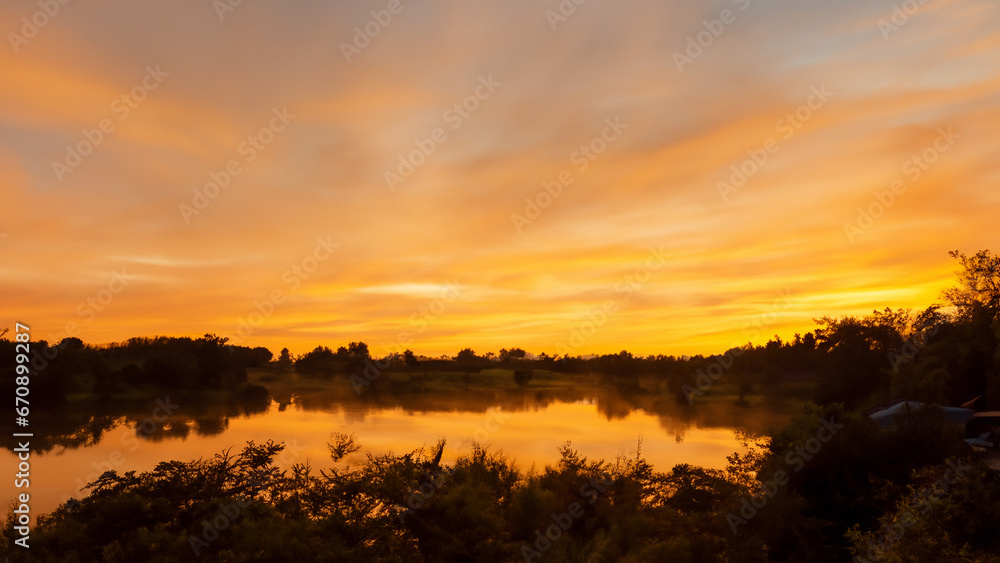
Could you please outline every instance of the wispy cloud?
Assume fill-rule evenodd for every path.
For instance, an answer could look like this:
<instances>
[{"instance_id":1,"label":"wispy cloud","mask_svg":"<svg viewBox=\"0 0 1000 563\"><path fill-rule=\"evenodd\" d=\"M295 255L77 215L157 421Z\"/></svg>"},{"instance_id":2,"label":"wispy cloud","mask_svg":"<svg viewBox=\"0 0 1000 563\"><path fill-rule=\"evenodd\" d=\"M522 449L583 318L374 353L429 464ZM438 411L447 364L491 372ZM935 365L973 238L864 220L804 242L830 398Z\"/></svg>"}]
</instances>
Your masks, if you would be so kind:
<instances>
[{"instance_id":1,"label":"wispy cloud","mask_svg":"<svg viewBox=\"0 0 1000 563\"><path fill-rule=\"evenodd\" d=\"M781 288L793 287L797 302L770 328L785 335L810 329L815 315L863 312L882 305L924 307L951 281L949 250L991 246L1000 171L994 152L1000 104L995 62L1000 55L999 4L985 0L932 0L886 36L878 21L892 17L893 3L752 3L680 74L671 55L734 2L588 2L553 30L544 13L551 6L521 0L505 3L411 2L348 64L339 47L371 18L369 6L311 1L279 6L246 3L220 21L209 3L185 0L157 7L111 0L67 8L26 45L0 51L0 174L3 178L0 255L7 307L54 335L75 315L75 305L102 286L107 271L125 266L137 279L80 337L100 343L140 334L223 332L255 301L282 285L282 274L309 253L317 236L332 235L342 246L252 336L249 343L294 350L351 340L391 341L416 309L455 279L468 291L410 345L427 354L517 346L549 352L586 311L600 305L651 247L665 247L674 257L588 344L596 352L706 352L725 347L766 297ZM844 236L844 226L902 175L906 160L926 149L943 126L962 134L855 242ZM383 173L439 126L447 136L395 193L387 188ZM236 158L244 168L189 225L179 219L178 208ZM725 203L716 186L769 137L781 145ZM521 235L509 219L565 170L573 180ZM61 183L51 168L107 117L116 126ZM288 107L297 118L248 162L239 147L267 126L273 107ZM147 66L158 64L171 74L122 120L112 104L141 84ZM584 167L578 153L616 116L630 127ZM786 135L782 127L820 84L836 95ZM471 112L460 108L483 76L492 75L504 85ZM0 18L13 33L35 5L0 3ZM468 111L457 129L444 118L447 111Z\"/></svg>"}]
</instances>

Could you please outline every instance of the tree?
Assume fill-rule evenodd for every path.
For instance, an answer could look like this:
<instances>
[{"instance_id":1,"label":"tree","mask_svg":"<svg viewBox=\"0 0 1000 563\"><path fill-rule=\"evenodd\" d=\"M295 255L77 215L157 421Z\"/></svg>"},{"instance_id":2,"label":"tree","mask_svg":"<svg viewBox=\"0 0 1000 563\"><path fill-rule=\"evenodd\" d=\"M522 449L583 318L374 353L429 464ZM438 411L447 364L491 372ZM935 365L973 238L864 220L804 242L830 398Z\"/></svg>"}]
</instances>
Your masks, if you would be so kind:
<instances>
[{"instance_id":1,"label":"tree","mask_svg":"<svg viewBox=\"0 0 1000 563\"><path fill-rule=\"evenodd\" d=\"M994 529L1000 517L1000 478L995 471L982 464L969 465L950 463L931 465L914 471L914 479L908 486L907 494L902 496L893 508L882 514L877 524L868 530L856 525L847 534L856 560L880 561L995 561L1000 545L1000 538Z\"/></svg>"},{"instance_id":2,"label":"tree","mask_svg":"<svg viewBox=\"0 0 1000 563\"><path fill-rule=\"evenodd\" d=\"M499 361L502 363L507 363L513 360L518 359L522 359L526 356L526 352L522 349L518 348L513 348L509 350L507 349L501 349L499 355Z\"/></svg>"},{"instance_id":3,"label":"tree","mask_svg":"<svg viewBox=\"0 0 1000 563\"><path fill-rule=\"evenodd\" d=\"M334 361L337 357L330 348L323 346L317 346L314 350L298 358L295 363L295 367L298 372L304 375L311 376L317 376L321 374L332 374L334 367Z\"/></svg>"},{"instance_id":4,"label":"tree","mask_svg":"<svg viewBox=\"0 0 1000 563\"><path fill-rule=\"evenodd\" d=\"M214 334L206 334L201 338L197 340L197 360L199 380L209 387L216 388L221 387L228 364L225 349L228 338L218 336Z\"/></svg>"},{"instance_id":5,"label":"tree","mask_svg":"<svg viewBox=\"0 0 1000 563\"><path fill-rule=\"evenodd\" d=\"M279 371L285 371L289 369L292 365L292 359L289 351L287 347L281 350L277 363Z\"/></svg>"},{"instance_id":6,"label":"tree","mask_svg":"<svg viewBox=\"0 0 1000 563\"><path fill-rule=\"evenodd\" d=\"M958 260L962 269L957 272L959 285L945 290L942 296L958 309L958 315L964 319L970 319L981 310L992 319L997 318L1000 313L1000 256L992 256L989 250L981 250L971 257L957 251L949 251L949 256Z\"/></svg>"},{"instance_id":7,"label":"tree","mask_svg":"<svg viewBox=\"0 0 1000 563\"><path fill-rule=\"evenodd\" d=\"M74 337L67 337L60 341L59 348L64 351L77 351L82 350L85 346L81 339Z\"/></svg>"},{"instance_id":8,"label":"tree","mask_svg":"<svg viewBox=\"0 0 1000 563\"><path fill-rule=\"evenodd\" d=\"M419 363L415 355L411 350L408 349L404 351L403 357L406 367L412 369L417 367Z\"/></svg>"},{"instance_id":9,"label":"tree","mask_svg":"<svg viewBox=\"0 0 1000 563\"><path fill-rule=\"evenodd\" d=\"M370 359L370 355L368 345L363 342L351 342L348 346L348 353L352 359Z\"/></svg>"},{"instance_id":10,"label":"tree","mask_svg":"<svg viewBox=\"0 0 1000 563\"><path fill-rule=\"evenodd\" d=\"M459 351L455 358L456 362L463 362L470 363L475 362L480 359L471 348L466 348Z\"/></svg>"},{"instance_id":11,"label":"tree","mask_svg":"<svg viewBox=\"0 0 1000 563\"><path fill-rule=\"evenodd\" d=\"M901 350L912 323L909 311L902 309L894 310L887 308L861 318L848 316L837 319L827 316L815 321L822 326L816 331L817 349L827 354L823 364L826 372L817 387L817 400L822 404L841 401L853 406L876 391L888 392L890 381L888 374L891 367L890 353Z\"/></svg>"}]
</instances>

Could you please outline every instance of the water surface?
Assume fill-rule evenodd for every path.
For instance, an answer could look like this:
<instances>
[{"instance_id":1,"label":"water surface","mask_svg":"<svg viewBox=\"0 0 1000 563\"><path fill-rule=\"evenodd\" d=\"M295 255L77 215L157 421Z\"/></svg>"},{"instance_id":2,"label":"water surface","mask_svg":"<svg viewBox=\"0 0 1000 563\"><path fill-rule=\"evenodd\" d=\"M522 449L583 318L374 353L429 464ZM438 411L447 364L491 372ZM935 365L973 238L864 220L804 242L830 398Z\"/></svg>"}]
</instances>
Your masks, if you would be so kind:
<instances>
[{"instance_id":1,"label":"water surface","mask_svg":"<svg viewBox=\"0 0 1000 563\"><path fill-rule=\"evenodd\" d=\"M367 393L360 398L342 385L311 384L291 386L272 385L272 397L226 398L164 394L157 399L110 404L74 404L43 419L41 428L32 428L31 505L33 516L50 511L67 499L86 495L80 489L107 470L147 472L160 461L208 458L230 447L237 451L247 442L273 440L287 445L276 464L283 469L305 461L318 469L332 466L327 447L332 432L354 433L363 450L346 457L339 466L363 464L367 453L405 453L447 439L443 460L450 463L474 441L509 455L522 470L539 469L558 460L558 448L568 441L587 458L613 461L618 455L635 456L641 440L641 455L659 471L667 471L678 462L723 469L728 455L743 450L736 432L764 433L788 421L793 407L776 405L737 406L731 400L685 405L664 394L643 392L627 394L608 388L496 389ZM11 438L0 455L4 468L18 466ZM0 498L12 499L20 492L8 478L0 488Z\"/></svg>"}]
</instances>

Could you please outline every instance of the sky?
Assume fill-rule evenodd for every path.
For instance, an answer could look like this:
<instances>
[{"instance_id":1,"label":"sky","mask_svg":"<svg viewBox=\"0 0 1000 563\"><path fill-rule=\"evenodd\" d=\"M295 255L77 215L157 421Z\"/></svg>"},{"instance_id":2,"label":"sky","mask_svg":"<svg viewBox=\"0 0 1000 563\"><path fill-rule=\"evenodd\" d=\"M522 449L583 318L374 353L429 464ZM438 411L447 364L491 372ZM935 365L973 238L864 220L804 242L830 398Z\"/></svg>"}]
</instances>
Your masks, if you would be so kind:
<instances>
[{"instance_id":1,"label":"sky","mask_svg":"<svg viewBox=\"0 0 1000 563\"><path fill-rule=\"evenodd\" d=\"M394 0L363 2L188 0L159 2L0 2L0 281L2 326L25 323L36 340L74 336L95 344L139 336L220 334L239 344L302 352L364 340L375 355L408 349L427 356L520 347L534 353L697 354L814 329L816 317L866 313L889 306L923 309L951 284L957 265L947 251L997 250L1000 106L1000 4L992 0L823 1L466 1Z\"/></svg>"}]
</instances>

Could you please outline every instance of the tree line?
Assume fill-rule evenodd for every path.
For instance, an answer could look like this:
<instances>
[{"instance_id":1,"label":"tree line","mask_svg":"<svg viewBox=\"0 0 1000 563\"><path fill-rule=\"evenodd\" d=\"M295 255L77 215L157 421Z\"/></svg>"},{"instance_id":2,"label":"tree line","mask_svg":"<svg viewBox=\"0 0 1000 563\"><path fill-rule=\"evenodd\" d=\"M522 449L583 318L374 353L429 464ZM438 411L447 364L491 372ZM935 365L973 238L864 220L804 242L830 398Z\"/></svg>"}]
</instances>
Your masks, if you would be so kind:
<instances>
[{"instance_id":1,"label":"tree line","mask_svg":"<svg viewBox=\"0 0 1000 563\"><path fill-rule=\"evenodd\" d=\"M942 405L965 403L996 410L1000 367L1000 260L984 250L973 256L953 252L961 267L957 284L942 295L946 302L917 312L889 308L863 316L823 317L812 333L707 357L635 356L627 352L590 357L532 357L517 347L481 357L467 348L451 359L421 359L410 353L392 359L400 371L425 369L473 370L496 366L564 373L600 372L622 389L648 392L634 383L638 373L657 375L665 391L686 400L682 390L703 374L718 372L761 392L801 379L811 383L816 402L770 436L744 436L745 449L730 456L724 470L680 464L662 472L647 464L640 449L614 460L590 460L567 443L558 462L539 471L519 469L507 455L478 444L451 464L443 462L446 443L401 454L366 453L358 464L359 447L352 436L331 434L329 448L333 468L316 471L304 460L295 460L288 471L275 466L284 445L247 443L237 455L228 449L207 460L162 462L146 473L109 471L88 486L88 494L38 518L31 551L7 549L14 561L187 561L196 557L208 561L582 561L931 561L954 560L1000 561L1000 472L985 465L985 454L963 442L964 428L947 421L938 407L923 408L883 430L860 409L900 395ZM105 370L105 385L130 384L125 370L137 377L135 385L182 385L239 386L247 367L270 366L320 377L351 373L373 359L361 341L333 350L321 348L294 359L285 349L275 361L268 350L231 347L222 339L209 334L200 339L136 339L99 349L73 342L50 361L63 376L90 365ZM11 510L0 530L0 543L9 546L17 534Z\"/></svg>"}]
</instances>

